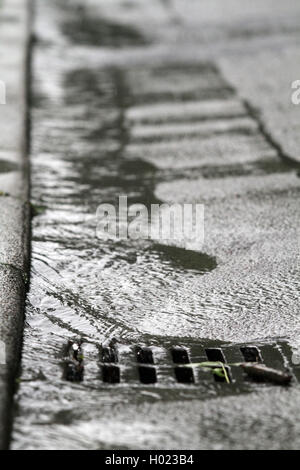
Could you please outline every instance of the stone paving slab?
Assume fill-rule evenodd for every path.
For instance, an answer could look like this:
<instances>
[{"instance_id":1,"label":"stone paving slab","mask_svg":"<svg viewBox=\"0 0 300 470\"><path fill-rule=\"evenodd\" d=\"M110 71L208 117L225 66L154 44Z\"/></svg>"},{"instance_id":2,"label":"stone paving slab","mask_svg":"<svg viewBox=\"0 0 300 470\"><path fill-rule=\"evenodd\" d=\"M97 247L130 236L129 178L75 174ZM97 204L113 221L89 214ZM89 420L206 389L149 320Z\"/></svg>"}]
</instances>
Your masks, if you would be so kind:
<instances>
[{"instance_id":1,"label":"stone paving slab","mask_svg":"<svg viewBox=\"0 0 300 470\"><path fill-rule=\"evenodd\" d=\"M1 96L0 113L0 347L6 351L6 364L0 364L0 450L8 447L10 428L13 390L20 357L25 295L29 264L29 237L30 215L26 131L26 89L29 37L29 0L5 0L0 3L0 80L5 89L5 97Z\"/></svg>"},{"instance_id":2,"label":"stone paving slab","mask_svg":"<svg viewBox=\"0 0 300 470\"><path fill-rule=\"evenodd\" d=\"M0 225L1 229L0 234L0 265L10 265L19 270L23 273L27 273L28 261L28 229L27 227L29 215L29 210L28 205L18 198L8 197L4 196L0 198ZM19 179L21 177L17 174Z\"/></svg>"},{"instance_id":3,"label":"stone paving slab","mask_svg":"<svg viewBox=\"0 0 300 470\"><path fill-rule=\"evenodd\" d=\"M19 271L11 267L0 266L0 338L5 339L5 360L6 364L3 364L3 356L1 357L0 366L0 449L5 449L8 445L10 422L10 414L15 377L18 370L20 353L21 353L21 342L23 323L23 309L25 297L25 286L23 277Z\"/></svg>"}]
</instances>

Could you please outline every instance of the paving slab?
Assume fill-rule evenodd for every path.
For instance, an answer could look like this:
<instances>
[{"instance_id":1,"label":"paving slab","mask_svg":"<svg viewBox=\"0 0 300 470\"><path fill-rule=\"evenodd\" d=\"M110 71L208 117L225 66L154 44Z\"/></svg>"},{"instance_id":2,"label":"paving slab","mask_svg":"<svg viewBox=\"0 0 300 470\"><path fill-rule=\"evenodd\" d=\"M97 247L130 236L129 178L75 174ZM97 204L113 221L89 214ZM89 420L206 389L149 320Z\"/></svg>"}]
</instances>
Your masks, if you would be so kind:
<instances>
[{"instance_id":1,"label":"paving slab","mask_svg":"<svg viewBox=\"0 0 300 470\"><path fill-rule=\"evenodd\" d=\"M0 106L0 345L2 353L0 368L0 450L8 447L11 423L13 391L20 358L22 336L25 296L29 267L29 234L30 228L29 175L27 152L27 72L29 41L29 18L30 2L26 0L3 0L0 5L0 80L2 84Z\"/></svg>"},{"instance_id":2,"label":"paving slab","mask_svg":"<svg viewBox=\"0 0 300 470\"><path fill-rule=\"evenodd\" d=\"M1 357L0 366L0 449L4 449L8 447L9 435L11 424L11 413L13 393L15 384L15 378L18 371L21 348L21 343L23 324L23 316L25 296L25 285L23 277L20 271L12 267L0 265L0 329L1 347L4 352Z\"/></svg>"}]
</instances>

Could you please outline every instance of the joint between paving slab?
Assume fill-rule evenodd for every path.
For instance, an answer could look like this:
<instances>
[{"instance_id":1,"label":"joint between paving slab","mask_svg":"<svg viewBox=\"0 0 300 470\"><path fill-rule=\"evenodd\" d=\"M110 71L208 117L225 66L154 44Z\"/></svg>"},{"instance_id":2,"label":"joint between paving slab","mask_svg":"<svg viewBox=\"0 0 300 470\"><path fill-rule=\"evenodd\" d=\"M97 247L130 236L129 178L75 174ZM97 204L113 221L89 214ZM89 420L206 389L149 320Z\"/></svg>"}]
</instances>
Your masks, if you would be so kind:
<instances>
[{"instance_id":1,"label":"joint between paving slab","mask_svg":"<svg viewBox=\"0 0 300 470\"><path fill-rule=\"evenodd\" d=\"M279 158L285 163L291 167L300 170L300 162L295 158L285 152L282 147L273 137L270 131L268 130L266 125L261 117L259 112L256 108L252 106L250 102L245 99L244 98L243 102L246 109L248 113L257 123L259 129L262 134L270 145L277 153Z\"/></svg>"}]
</instances>

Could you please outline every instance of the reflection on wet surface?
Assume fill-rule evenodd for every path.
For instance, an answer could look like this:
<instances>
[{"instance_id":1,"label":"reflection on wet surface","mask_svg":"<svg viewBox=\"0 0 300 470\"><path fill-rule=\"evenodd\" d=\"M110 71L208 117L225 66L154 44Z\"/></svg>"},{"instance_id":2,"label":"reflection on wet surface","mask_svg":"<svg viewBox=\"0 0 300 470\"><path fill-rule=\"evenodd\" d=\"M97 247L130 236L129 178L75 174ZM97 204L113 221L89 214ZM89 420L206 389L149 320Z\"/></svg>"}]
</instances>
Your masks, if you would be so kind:
<instances>
[{"instance_id":1,"label":"reflection on wet surface","mask_svg":"<svg viewBox=\"0 0 300 470\"><path fill-rule=\"evenodd\" d=\"M194 251L174 246L161 245L157 244L151 248L154 252L158 254L161 261L170 264L173 269L175 270L179 268L186 270L193 270L198 271L204 273L212 270L216 268L217 264L214 258L202 253L198 253Z\"/></svg>"},{"instance_id":2,"label":"reflection on wet surface","mask_svg":"<svg viewBox=\"0 0 300 470\"><path fill-rule=\"evenodd\" d=\"M0 173L6 173L10 172L15 171L18 169L18 165L9 161L3 160L0 159Z\"/></svg>"},{"instance_id":3,"label":"reflection on wet surface","mask_svg":"<svg viewBox=\"0 0 300 470\"><path fill-rule=\"evenodd\" d=\"M74 2L67 2L66 14L67 18L62 24L61 28L63 33L72 43L94 47L109 47L116 48L132 46L142 46L148 43L146 40L138 31L131 27L126 26L121 23L114 23L98 17L93 17L87 7L81 4L76 5Z\"/></svg>"},{"instance_id":4,"label":"reflection on wet surface","mask_svg":"<svg viewBox=\"0 0 300 470\"><path fill-rule=\"evenodd\" d=\"M205 249L198 251L188 246L169 246L148 241L104 241L96 238L96 209L100 203L116 203L120 194L127 194L129 203L164 203L160 190L164 184L175 203L180 197L178 181L183 182L191 201L202 187L197 178L203 177L205 181L225 179L235 176L286 174L287 170L228 85L213 65L208 63L183 67L177 64L126 68L110 67L102 68L92 62L81 63L73 53L72 44L90 47L97 45L113 47L143 44L144 39L135 31L92 17L84 6L73 12L71 2L63 13L64 1L38 3L37 44L35 49L32 165L32 193L34 205L46 209L33 219L32 271L31 286L27 304L22 381L19 393L20 402L15 429L15 447L31 447L42 426L48 429L37 446L52 446L60 437L67 447L77 425L87 426L81 437L76 435L77 447L109 448L109 438L99 441L95 433L95 422L101 418L102 409L124 404L142 404L211 398L221 395L254 391L256 387L235 385L229 392L219 383L191 379L189 384L177 382L164 367L167 349L180 344L191 351L200 342L206 347L273 337L294 335L297 320L295 304L289 305L299 286L293 276L288 249L282 275L273 278L274 265L266 264L271 273L263 277L260 255L256 258L249 253L263 231L268 232L268 227L253 227L258 211L255 203L247 201L247 221L243 220L244 209L221 192L227 205L209 203L208 215L209 239ZM180 119L180 106L184 101L211 100L222 101L213 107L213 116L200 120L199 126L209 124L201 138L184 137L176 125L181 121L186 124L185 113ZM83 383L70 384L62 377L63 345L74 337L83 339L85 360ZM124 358L133 354L136 362L136 344L154 347L155 365L159 366L157 377L140 370L140 382L157 383L136 389L138 369L130 366L131 362ZM135 107L170 102L178 107L175 119L167 120L174 107L152 124L151 133ZM112 340L119 344L120 380L115 368L105 371L107 380L102 381L99 346ZM233 128L228 138L228 127L241 113L246 116L245 133ZM43 41L45 17L58 40ZM172 126L163 134L160 125L162 119ZM68 58L64 56L64 39L70 40ZM295 202L298 188L292 187L289 196ZM248 271L251 262L259 267L250 275ZM278 291L278 299L272 300L273 290ZM192 355L192 361L199 361L199 353ZM232 229L229 237L223 224ZM232 268L234 275L225 270L226 265ZM136 128L141 136L147 134L147 139L139 139ZM191 192L190 179L197 185ZM73 424L68 430L59 426ZM285 211L285 199L279 209ZM250 227L249 240L244 238ZM216 230L211 229L212 217Z\"/></svg>"}]
</instances>

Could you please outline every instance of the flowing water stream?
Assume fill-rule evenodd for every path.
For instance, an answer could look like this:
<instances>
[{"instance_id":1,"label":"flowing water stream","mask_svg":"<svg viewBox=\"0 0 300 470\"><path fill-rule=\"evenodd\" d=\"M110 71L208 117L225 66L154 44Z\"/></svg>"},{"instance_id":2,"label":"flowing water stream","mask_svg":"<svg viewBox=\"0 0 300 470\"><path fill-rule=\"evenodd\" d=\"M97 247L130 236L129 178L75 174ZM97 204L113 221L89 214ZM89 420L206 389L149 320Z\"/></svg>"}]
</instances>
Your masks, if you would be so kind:
<instances>
[{"instance_id":1,"label":"flowing water stream","mask_svg":"<svg viewBox=\"0 0 300 470\"><path fill-rule=\"evenodd\" d=\"M238 344L256 340L273 343L279 336L292 342L298 327L295 300L299 285L293 274L294 269L292 239L286 251L282 271L274 274L278 261L276 257L268 266L270 274L265 275L258 256L248 254L258 232L268 240L273 237L266 225L254 227L243 247L235 240L254 223L262 198L265 205L260 214L269 213L274 191L279 193L278 220L288 205L295 214L299 185L262 134L233 90L222 78L213 64L203 63L183 67L175 63L123 66L100 64L103 51L123 47L148 48L148 39L132 27L115 24L85 8L83 2L41 1L37 2L33 61L32 152L32 202L34 206L31 281L27 304L21 383L17 398L14 444L15 448L98 448L173 445L174 439L162 422L158 410L156 423L145 422L145 410L139 421L131 410L132 404L145 407L152 403L195 400L224 395L224 389L212 382L204 388L194 383L188 389L163 371L172 366L166 351L174 345L184 345L191 353L197 344L228 347L232 341ZM128 202L145 204L196 200L202 202L211 190L213 195L207 214L209 241L201 252L185 245L170 246L150 241L118 240L103 241L96 236L96 209L102 203L116 204L119 195L128 195ZM156 363L161 366L159 384L149 387L138 385L126 358L135 344L154 347ZM63 349L68 340L82 338L85 357L85 374L83 383L74 384L63 380ZM113 341L118 345L123 380L116 386L105 386L101 379L99 347ZM200 102L208 99L208 118L191 109L184 118L175 110L184 102ZM224 231L224 211L240 223L238 233ZM232 194L232 178L245 178L234 187L242 200L227 201L225 196ZM228 149L228 158L225 162L215 153L212 162L210 156L216 147ZM156 123L149 122L148 106L156 105ZM242 219L243 201L247 196L248 221ZM112 416L128 412L128 422ZM260 185L260 176L271 178L267 185ZM204 151L200 166L197 154L200 147ZM224 240L224 247L215 250L218 240ZM248 272L249 262L256 266L252 274ZM238 386L233 393L243 393L243 387ZM234 282L225 269L232 270ZM200 360L197 350L192 360ZM98 59L95 44L100 46ZM177 126L183 120L183 130ZM286 203L284 190L290 199ZM131 429L130 420L137 423Z\"/></svg>"}]
</instances>

